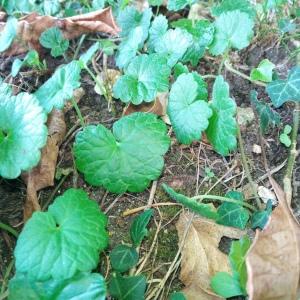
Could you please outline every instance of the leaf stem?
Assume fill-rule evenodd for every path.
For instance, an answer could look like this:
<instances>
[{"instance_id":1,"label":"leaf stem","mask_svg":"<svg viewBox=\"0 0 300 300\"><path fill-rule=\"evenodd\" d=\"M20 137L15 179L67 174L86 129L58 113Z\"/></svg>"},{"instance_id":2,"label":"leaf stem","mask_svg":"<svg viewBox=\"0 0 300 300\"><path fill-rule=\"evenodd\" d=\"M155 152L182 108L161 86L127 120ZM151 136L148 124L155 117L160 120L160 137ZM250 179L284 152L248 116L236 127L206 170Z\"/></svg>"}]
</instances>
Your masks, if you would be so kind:
<instances>
[{"instance_id":1,"label":"leaf stem","mask_svg":"<svg viewBox=\"0 0 300 300\"><path fill-rule=\"evenodd\" d=\"M2 229L10 233L17 238L18 238L18 232L10 226L1 222L0 223L0 229Z\"/></svg>"},{"instance_id":2,"label":"leaf stem","mask_svg":"<svg viewBox=\"0 0 300 300\"><path fill-rule=\"evenodd\" d=\"M252 210L252 211L256 211L257 209L252 205L246 202L241 201L227 197L215 195L211 195L207 194L208 195L199 195L191 198L191 199L196 200L201 200L201 201L206 199L209 200L215 200L219 201L226 202L234 203L239 205L244 206Z\"/></svg>"},{"instance_id":3,"label":"leaf stem","mask_svg":"<svg viewBox=\"0 0 300 300\"><path fill-rule=\"evenodd\" d=\"M237 122L237 134L240 151L242 162L248 181L252 189L256 202L257 205L260 210L262 209L262 204L258 195L257 196L256 188L255 184L252 178L249 167L248 165L244 147L244 145L240 129L240 128Z\"/></svg>"},{"instance_id":4,"label":"leaf stem","mask_svg":"<svg viewBox=\"0 0 300 300\"><path fill-rule=\"evenodd\" d=\"M213 78L213 79L217 77L216 75L209 74L201 76L203 79L209 78Z\"/></svg>"},{"instance_id":5,"label":"leaf stem","mask_svg":"<svg viewBox=\"0 0 300 300\"><path fill-rule=\"evenodd\" d=\"M251 79L252 78L247 75L233 68L229 61L227 60L225 60L224 64L226 69L231 72L251 82L261 86L266 87L266 84L262 82Z\"/></svg>"},{"instance_id":6,"label":"leaf stem","mask_svg":"<svg viewBox=\"0 0 300 300\"><path fill-rule=\"evenodd\" d=\"M74 107L77 114L79 118L81 126L84 127L85 127L85 124L84 119L78 106L76 102L72 96L71 100L73 107Z\"/></svg>"},{"instance_id":7,"label":"leaf stem","mask_svg":"<svg viewBox=\"0 0 300 300\"><path fill-rule=\"evenodd\" d=\"M76 60L78 56L80 49L86 37L86 36L87 35L83 34L80 39L77 47L74 54L73 59L74 60Z\"/></svg>"},{"instance_id":8,"label":"leaf stem","mask_svg":"<svg viewBox=\"0 0 300 300\"><path fill-rule=\"evenodd\" d=\"M283 180L285 195L286 193L286 198L288 203L290 204L292 199L292 180L293 170L296 159L296 158L299 153L296 148L297 148L297 137L299 128L300 118L300 103L296 101L295 108L293 114L293 127L291 137L291 146L289 155L288 159L286 172Z\"/></svg>"}]
</instances>

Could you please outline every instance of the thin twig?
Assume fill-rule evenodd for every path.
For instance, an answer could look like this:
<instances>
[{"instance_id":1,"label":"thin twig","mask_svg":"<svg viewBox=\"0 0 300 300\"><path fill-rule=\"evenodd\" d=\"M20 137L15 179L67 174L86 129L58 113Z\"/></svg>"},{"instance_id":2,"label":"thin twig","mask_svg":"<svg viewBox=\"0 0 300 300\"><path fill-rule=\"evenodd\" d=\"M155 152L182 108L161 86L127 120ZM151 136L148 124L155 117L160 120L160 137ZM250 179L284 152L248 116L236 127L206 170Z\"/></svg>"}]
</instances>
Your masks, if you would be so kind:
<instances>
[{"instance_id":1,"label":"thin twig","mask_svg":"<svg viewBox=\"0 0 300 300\"><path fill-rule=\"evenodd\" d=\"M0 223L0 229L2 229L10 233L15 237L18 238L18 232L10 226L1 222Z\"/></svg>"},{"instance_id":2,"label":"thin twig","mask_svg":"<svg viewBox=\"0 0 300 300\"><path fill-rule=\"evenodd\" d=\"M152 186L150 192L149 198L148 201L147 206L150 207L152 206L155 194L157 187L157 180L155 180L154 182L153 180Z\"/></svg>"}]
</instances>

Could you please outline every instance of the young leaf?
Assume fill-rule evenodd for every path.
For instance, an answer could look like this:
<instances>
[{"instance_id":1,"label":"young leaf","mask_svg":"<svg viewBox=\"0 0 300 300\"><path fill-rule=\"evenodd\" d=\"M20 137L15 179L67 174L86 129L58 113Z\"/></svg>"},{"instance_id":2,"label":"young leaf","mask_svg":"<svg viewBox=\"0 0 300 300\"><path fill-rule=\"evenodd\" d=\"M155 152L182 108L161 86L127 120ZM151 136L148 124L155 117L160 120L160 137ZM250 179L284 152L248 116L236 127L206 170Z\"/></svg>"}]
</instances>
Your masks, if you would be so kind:
<instances>
[{"instance_id":1,"label":"young leaf","mask_svg":"<svg viewBox=\"0 0 300 300\"><path fill-rule=\"evenodd\" d=\"M205 99L199 97L198 90L198 84L191 73L189 74L181 74L172 86L169 97L167 112L176 135L176 137L180 143L189 144L196 140L200 140L202 133L209 125L208 119L212 116L212 111Z\"/></svg>"},{"instance_id":2,"label":"young leaf","mask_svg":"<svg viewBox=\"0 0 300 300\"><path fill-rule=\"evenodd\" d=\"M17 58L18 59L15 59L12 65L11 75L14 77L19 73L20 69L24 66L36 67L40 67L41 65L41 63L39 59L39 55L37 51L33 50L30 50L24 58L23 61Z\"/></svg>"},{"instance_id":3,"label":"young leaf","mask_svg":"<svg viewBox=\"0 0 300 300\"><path fill-rule=\"evenodd\" d=\"M41 35L39 39L40 42L42 46L48 49L51 49L51 54L53 57L57 57L63 55L68 48L69 46L69 41L63 37L63 35L61 31L58 27L53 27L44 31Z\"/></svg>"},{"instance_id":4,"label":"young leaf","mask_svg":"<svg viewBox=\"0 0 300 300\"><path fill-rule=\"evenodd\" d=\"M285 125L284 130L280 135L279 139L281 140L279 141L287 147L290 147L291 145L291 140L289 136L290 132L291 134L292 128L290 125Z\"/></svg>"},{"instance_id":5,"label":"young leaf","mask_svg":"<svg viewBox=\"0 0 300 300\"><path fill-rule=\"evenodd\" d=\"M175 29L170 29L160 38L159 42L155 43L155 51L160 54L168 58L168 66L172 67L183 57L187 50L192 44L192 36L187 31L177 28Z\"/></svg>"},{"instance_id":6,"label":"young leaf","mask_svg":"<svg viewBox=\"0 0 300 300\"><path fill-rule=\"evenodd\" d=\"M257 99L257 94L259 94L255 91L253 89L250 93L250 98L251 102L254 106L259 116L260 123L260 127L263 133L266 133L267 131L270 127L274 128L274 127L279 125L281 120L280 115L275 111L266 103L262 102Z\"/></svg>"},{"instance_id":7,"label":"young leaf","mask_svg":"<svg viewBox=\"0 0 300 300\"><path fill-rule=\"evenodd\" d=\"M69 279L65 280L59 280L51 279L42 282L36 281L31 281L28 277L21 273L17 273L9 283L9 300L19 300L24 299L25 294L27 300L72 300L76 299L87 300L106 300L106 291L105 280L100 274L94 273L80 273Z\"/></svg>"},{"instance_id":8,"label":"young leaf","mask_svg":"<svg viewBox=\"0 0 300 300\"><path fill-rule=\"evenodd\" d=\"M144 54L133 59L127 68L124 75L119 78L118 79L113 88L113 92L115 97L126 103L131 102L136 105L143 102L141 101L150 102L154 99L158 92L164 92L168 90L169 84L169 76L171 71L170 67L168 67L166 58L156 54L152 54L148 55Z\"/></svg>"},{"instance_id":9,"label":"young leaf","mask_svg":"<svg viewBox=\"0 0 300 300\"><path fill-rule=\"evenodd\" d=\"M133 267L138 263L138 259L139 257L137 252L135 248L130 247L126 245L118 245L111 251L110 255L110 259L113 270L120 272L125 272L132 268Z\"/></svg>"},{"instance_id":10,"label":"young leaf","mask_svg":"<svg viewBox=\"0 0 300 300\"><path fill-rule=\"evenodd\" d=\"M241 288L238 280L228 273L224 272L218 272L211 280L211 287L215 293L225 298L228 298L236 296L243 295L243 292Z\"/></svg>"},{"instance_id":11,"label":"young leaf","mask_svg":"<svg viewBox=\"0 0 300 300\"><path fill-rule=\"evenodd\" d=\"M112 276L109 283L109 291L111 296L119 300L145 300L144 296L146 289L146 279L145 277L141 275L137 276L132 276L124 277L117 273L118 274L112 275Z\"/></svg>"},{"instance_id":12,"label":"young leaf","mask_svg":"<svg viewBox=\"0 0 300 300\"><path fill-rule=\"evenodd\" d=\"M206 135L216 151L220 154L225 156L229 154L230 151L235 149L237 145L236 137L237 131L237 126L235 117L236 111L236 105L233 99L229 97L229 86L222 76L220 74L216 79L213 88L212 102L209 104L213 111L213 114L209 121L209 125L206 131Z\"/></svg>"},{"instance_id":13,"label":"young leaf","mask_svg":"<svg viewBox=\"0 0 300 300\"><path fill-rule=\"evenodd\" d=\"M0 33L0 52L2 52L8 49L12 43L17 34L17 30L18 22L16 18L14 17L9 17L6 23L4 28Z\"/></svg>"},{"instance_id":14,"label":"young leaf","mask_svg":"<svg viewBox=\"0 0 300 300\"><path fill-rule=\"evenodd\" d=\"M223 13L238 10L241 12L248 14L250 18L254 19L256 16L256 12L253 6L248 0L223 0L220 4L216 6L211 9L212 15L216 17L221 15Z\"/></svg>"},{"instance_id":15,"label":"young leaf","mask_svg":"<svg viewBox=\"0 0 300 300\"><path fill-rule=\"evenodd\" d=\"M154 52L155 48L155 44L160 42L160 40L167 31L168 27L168 21L166 17L162 15L158 15L160 16L155 17L153 21L149 30L149 39L147 45L148 51L150 52Z\"/></svg>"},{"instance_id":16,"label":"young leaf","mask_svg":"<svg viewBox=\"0 0 300 300\"><path fill-rule=\"evenodd\" d=\"M148 36L148 32L152 15L152 11L150 8L145 10L141 13L134 7L130 6L121 11L117 19L118 23L121 28L120 37L124 38L119 46L119 50L116 57L116 63L119 68L123 68L127 66L131 60L135 57L137 50L142 48L144 43Z\"/></svg>"},{"instance_id":17,"label":"young leaf","mask_svg":"<svg viewBox=\"0 0 300 300\"><path fill-rule=\"evenodd\" d=\"M214 39L209 49L212 55L218 55L222 54L231 48L240 50L248 46L253 35L253 30L254 24L253 20L249 16L249 15L238 10L223 13L216 19L215 24L215 34Z\"/></svg>"},{"instance_id":18,"label":"young leaf","mask_svg":"<svg viewBox=\"0 0 300 300\"><path fill-rule=\"evenodd\" d=\"M66 101L69 100L73 97L73 93L76 88L80 87L80 75L81 69L79 61L72 61L72 62L64 66L58 68L55 72L35 93L35 95L38 99L40 104L44 109L47 113L51 112L53 108L62 109Z\"/></svg>"},{"instance_id":19,"label":"young leaf","mask_svg":"<svg viewBox=\"0 0 300 300\"><path fill-rule=\"evenodd\" d=\"M179 292L175 292L171 294L169 300L187 300L187 299L183 293Z\"/></svg>"},{"instance_id":20,"label":"young leaf","mask_svg":"<svg viewBox=\"0 0 300 300\"><path fill-rule=\"evenodd\" d=\"M182 74L190 73L189 72L189 70L187 66L182 64L182 62L181 64L180 62L176 64L173 69L174 76L175 80Z\"/></svg>"},{"instance_id":21,"label":"young leaf","mask_svg":"<svg viewBox=\"0 0 300 300\"><path fill-rule=\"evenodd\" d=\"M87 194L83 190L69 189L61 196L56 198L55 202L49 207L48 212L35 212L32 217L25 225L23 230L18 239L16 247L14 252L16 260L16 268L17 272L27 273L29 277L35 280L47 280L51 278L58 279L66 279L75 275L77 271L86 272L90 271L96 267L99 260L99 251L103 250L107 246L108 240L108 235L105 229L107 218L99 209L97 203L89 199Z\"/></svg>"},{"instance_id":22,"label":"young leaf","mask_svg":"<svg viewBox=\"0 0 300 300\"><path fill-rule=\"evenodd\" d=\"M233 270L233 277L239 281L239 284L243 292L243 295L247 295L246 285L247 281L247 270L245 261L246 255L251 244L251 242L248 236L244 236L244 237L237 241L233 241L231 245L229 256L232 272Z\"/></svg>"},{"instance_id":23,"label":"young leaf","mask_svg":"<svg viewBox=\"0 0 300 300\"><path fill-rule=\"evenodd\" d=\"M253 229L260 228L262 231L267 223L272 212L272 200L268 200L265 210L254 212L252 216L251 223L251 228Z\"/></svg>"},{"instance_id":24,"label":"young leaf","mask_svg":"<svg viewBox=\"0 0 300 300\"><path fill-rule=\"evenodd\" d=\"M168 0L167 9L171 11L177 11L184 8L188 5L191 5L197 1L195 0Z\"/></svg>"},{"instance_id":25,"label":"young leaf","mask_svg":"<svg viewBox=\"0 0 300 300\"><path fill-rule=\"evenodd\" d=\"M40 150L45 144L47 139L47 128L44 123L45 123L47 118L41 107L40 107L36 98L32 95L25 93L21 93L16 96L12 96L10 88L5 84L1 83L0 116L0 176L10 179L16 178L20 175L21 171L27 171L38 164L41 155Z\"/></svg>"},{"instance_id":26,"label":"young leaf","mask_svg":"<svg viewBox=\"0 0 300 300\"><path fill-rule=\"evenodd\" d=\"M153 210L151 209L147 209L141 214L136 217L135 218L132 223L130 229L130 234L133 245L136 247L141 246L139 245L143 242L142 241L148 234L147 226L150 220L153 215Z\"/></svg>"},{"instance_id":27,"label":"young leaf","mask_svg":"<svg viewBox=\"0 0 300 300\"><path fill-rule=\"evenodd\" d=\"M185 30L192 35L192 41L191 45L187 50L182 59L183 62L191 62L192 65L195 66L198 64L200 58L203 57L206 47L210 45L213 39L214 33L214 26L209 21L205 20L198 20L194 21L189 19L180 19L180 20L173 22L171 26Z\"/></svg>"},{"instance_id":28,"label":"young leaf","mask_svg":"<svg viewBox=\"0 0 300 300\"><path fill-rule=\"evenodd\" d=\"M207 204L201 203L191 198L185 196L181 194L177 193L170 187L163 183L163 187L165 191L169 194L171 198L180 203L194 212L204 217L215 220L217 219L218 215L214 208L212 204Z\"/></svg>"},{"instance_id":29,"label":"young leaf","mask_svg":"<svg viewBox=\"0 0 300 300\"><path fill-rule=\"evenodd\" d=\"M166 133L167 129L165 124L161 121L157 119L157 116L149 113L134 113L130 115L122 118L113 124L113 133L102 125L94 126L88 126L82 131L77 134L74 147L77 168L84 173L86 181L90 184L97 186L102 186L112 192L117 193L122 193L127 190L131 192L141 192L148 186L151 180L155 180L161 173L164 163L163 156L169 148L170 140Z\"/></svg>"},{"instance_id":30,"label":"young leaf","mask_svg":"<svg viewBox=\"0 0 300 300\"><path fill-rule=\"evenodd\" d=\"M251 79L254 80L262 81L267 82L271 82L272 80L272 73L275 66L274 64L267 59L263 59L259 64L258 67L253 69L250 74Z\"/></svg>"},{"instance_id":31,"label":"young leaf","mask_svg":"<svg viewBox=\"0 0 300 300\"><path fill-rule=\"evenodd\" d=\"M283 105L285 102L289 101L293 101L300 102L300 91L299 87L300 81L300 66L294 66L289 72L287 79L284 80L280 79L273 81L267 85L267 86L266 90L273 103L275 107L279 107Z\"/></svg>"},{"instance_id":32,"label":"young leaf","mask_svg":"<svg viewBox=\"0 0 300 300\"><path fill-rule=\"evenodd\" d=\"M233 203L225 202L219 206L217 211L218 217L216 221L219 224L230 226L242 229L244 229L249 219L249 214L248 210L241 205ZM244 198L242 194L238 192L233 191L226 193L226 197L227 197L243 202Z\"/></svg>"},{"instance_id":33,"label":"young leaf","mask_svg":"<svg viewBox=\"0 0 300 300\"><path fill-rule=\"evenodd\" d=\"M116 44L113 42L109 40L104 39L99 41L100 47L100 48L103 52L104 53L109 56L113 55L115 50L118 48Z\"/></svg>"}]
</instances>

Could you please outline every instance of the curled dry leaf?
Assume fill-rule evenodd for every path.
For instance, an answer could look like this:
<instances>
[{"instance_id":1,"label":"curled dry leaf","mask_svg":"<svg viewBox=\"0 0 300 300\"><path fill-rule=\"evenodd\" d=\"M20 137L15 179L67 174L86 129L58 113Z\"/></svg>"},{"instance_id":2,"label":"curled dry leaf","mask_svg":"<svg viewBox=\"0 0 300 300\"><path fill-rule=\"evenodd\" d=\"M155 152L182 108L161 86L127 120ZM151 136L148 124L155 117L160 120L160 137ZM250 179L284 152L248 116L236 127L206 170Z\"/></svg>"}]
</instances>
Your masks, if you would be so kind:
<instances>
[{"instance_id":1,"label":"curled dry leaf","mask_svg":"<svg viewBox=\"0 0 300 300\"><path fill-rule=\"evenodd\" d=\"M113 69L107 69L105 73L104 69L99 75L97 75L98 82L101 84L101 87L100 87L96 84L94 88L95 92L100 95L104 95L105 92L110 92L108 93L112 94L112 88L115 83L119 77L120 77L121 73L119 70ZM108 89L109 91L106 90Z\"/></svg>"},{"instance_id":2,"label":"curled dry leaf","mask_svg":"<svg viewBox=\"0 0 300 300\"><path fill-rule=\"evenodd\" d=\"M186 287L183 291L188 300L217 300L222 298L213 293L210 287L210 281L212 276L219 272L226 272L231 273L228 256L219 250L218 248L220 241L223 236L236 239L241 238L245 232L235 228L220 225L215 223L211 220L198 216L194 216L194 219L192 213L183 212L180 216L179 220L176 226L179 238L179 246L183 240L187 228L192 218L193 218L191 225L185 239L183 248L182 249L182 255L180 279L185 285Z\"/></svg>"},{"instance_id":3,"label":"curled dry leaf","mask_svg":"<svg viewBox=\"0 0 300 300\"><path fill-rule=\"evenodd\" d=\"M274 179L270 178L271 183L279 202L278 206L273 211L268 223L263 231L257 231L252 245L247 255L246 261L248 274L247 290L249 295L250 300L294 300L299 299L297 293L299 288L300 266L300 227L287 203L285 194L281 188Z\"/></svg>"},{"instance_id":4,"label":"curled dry leaf","mask_svg":"<svg viewBox=\"0 0 300 300\"><path fill-rule=\"evenodd\" d=\"M0 54L0 56L8 56L21 54L26 52L30 49L41 50L41 46L39 42L39 38L42 32L51 27L58 27L62 31L65 38L70 39L77 37L85 33L91 33L102 32L115 35L120 31L114 20L111 9L110 7L105 9L85 14L66 18L59 18L48 16L41 16L36 13L33 13L19 19L16 39L8 50ZM4 22L0 22L0 31L4 29L5 24Z\"/></svg>"},{"instance_id":5,"label":"curled dry leaf","mask_svg":"<svg viewBox=\"0 0 300 300\"><path fill-rule=\"evenodd\" d=\"M48 137L46 146L43 148L39 165L30 171L23 174L23 178L27 186L27 195L24 210L24 218L25 222L28 218L30 218L33 212L40 209L40 207L37 196L37 191L49 186L53 186L56 166L59 149L59 145L61 144L66 133L66 126L64 118L64 114L62 111L54 109L49 115L47 124L48 126Z\"/></svg>"}]
</instances>

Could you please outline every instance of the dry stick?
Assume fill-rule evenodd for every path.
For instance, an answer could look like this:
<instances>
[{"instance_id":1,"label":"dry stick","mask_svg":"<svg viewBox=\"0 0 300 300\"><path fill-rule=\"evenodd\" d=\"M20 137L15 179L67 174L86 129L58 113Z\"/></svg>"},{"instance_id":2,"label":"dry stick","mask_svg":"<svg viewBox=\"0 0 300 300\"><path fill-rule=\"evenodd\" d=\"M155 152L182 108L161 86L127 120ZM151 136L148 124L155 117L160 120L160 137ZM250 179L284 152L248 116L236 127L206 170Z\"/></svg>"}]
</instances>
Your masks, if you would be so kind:
<instances>
[{"instance_id":1,"label":"dry stick","mask_svg":"<svg viewBox=\"0 0 300 300\"><path fill-rule=\"evenodd\" d=\"M286 193L286 199L289 205L291 204L292 196L292 180L293 170L296 159L296 158L299 153L297 149L297 137L299 128L300 118L300 103L296 101L295 108L293 114L293 126L291 138L291 146L289 155L288 160L286 172L283 180L285 195Z\"/></svg>"},{"instance_id":2,"label":"dry stick","mask_svg":"<svg viewBox=\"0 0 300 300\"><path fill-rule=\"evenodd\" d=\"M248 165L244 147L244 145L240 129L239 125L237 123L237 133L240 151L242 162L247 178L250 185L251 185L252 191L255 197L256 203L259 209L261 210L262 208L262 204L256 190L256 187L251 175L250 170Z\"/></svg>"},{"instance_id":3,"label":"dry stick","mask_svg":"<svg viewBox=\"0 0 300 300\"><path fill-rule=\"evenodd\" d=\"M156 180L154 181L153 181L149 197L147 205L150 208L152 206L155 194L157 187L157 180Z\"/></svg>"},{"instance_id":4,"label":"dry stick","mask_svg":"<svg viewBox=\"0 0 300 300\"><path fill-rule=\"evenodd\" d=\"M179 246L179 248L174 259L173 260L171 265L169 269L164 277L160 283L152 292L146 299L147 300L153 299L154 300L158 299L162 289L169 277L172 273L177 264L186 239L188 233L191 225L193 221L195 215L193 212L191 219L187 225L183 235L183 238ZM237 164L236 160L233 165L223 176L219 178L207 192L207 194L217 185L231 172L236 168Z\"/></svg>"}]
</instances>

